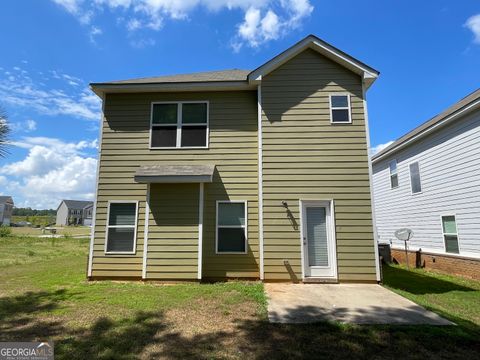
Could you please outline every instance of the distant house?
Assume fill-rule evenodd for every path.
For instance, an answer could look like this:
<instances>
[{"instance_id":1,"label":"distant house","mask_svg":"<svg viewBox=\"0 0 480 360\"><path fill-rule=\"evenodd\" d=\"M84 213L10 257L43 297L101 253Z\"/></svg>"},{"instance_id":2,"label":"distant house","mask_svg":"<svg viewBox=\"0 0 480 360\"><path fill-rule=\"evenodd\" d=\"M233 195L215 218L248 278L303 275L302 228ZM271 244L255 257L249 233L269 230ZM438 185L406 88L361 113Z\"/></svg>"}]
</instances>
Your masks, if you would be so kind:
<instances>
[{"instance_id":1,"label":"distant house","mask_svg":"<svg viewBox=\"0 0 480 360\"><path fill-rule=\"evenodd\" d=\"M92 216L93 202L91 201L65 200L63 200L57 209L56 225L91 225L92 220Z\"/></svg>"},{"instance_id":2,"label":"distant house","mask_svg":"<svg viewBox=\"0 0 480 360\"><path fill-rule=\"evenodd\" d=\"M480 273L480 88L446 110L405 135L373 157L373 178L376 225L380 243L391 243L393 248L392 255L400 262L404 261L403 248L404 242L396 240L394 233L397 229L406 227L412 229L414 233L413 238L409 241L410 259L425 267L478 278Z\"/></svg>"},{"instance_id":3,"label":"distant house","mask_svg":"<svg viewBox=\"0 0 480 360\"><path fill-rule=\"evenodd\" d=\"M11 218L14 204L12 197L8 196L0 196L0 225L4 225L9 226L11 222Z\"/></svg>"}]
</instances>

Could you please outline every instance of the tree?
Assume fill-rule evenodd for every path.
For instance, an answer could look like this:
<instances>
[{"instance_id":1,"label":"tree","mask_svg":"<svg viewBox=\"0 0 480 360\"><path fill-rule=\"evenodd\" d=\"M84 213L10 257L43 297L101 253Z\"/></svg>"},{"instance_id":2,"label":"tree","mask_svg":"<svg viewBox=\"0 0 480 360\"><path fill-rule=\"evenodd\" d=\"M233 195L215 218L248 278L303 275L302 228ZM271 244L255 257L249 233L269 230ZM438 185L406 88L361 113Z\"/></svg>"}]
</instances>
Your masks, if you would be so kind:
<instances>
[{"instance_id":1,"label":"tree","mask_svg":"<svg viewBox=\"0 0 480 360\"><path fill-rule=\"evenodd\" d=\"M10 129L7 122L7 116L5 111L0 106L0 157L5 157L8 153L7 149L10 130Z\"/></svg>"}]
</instances>

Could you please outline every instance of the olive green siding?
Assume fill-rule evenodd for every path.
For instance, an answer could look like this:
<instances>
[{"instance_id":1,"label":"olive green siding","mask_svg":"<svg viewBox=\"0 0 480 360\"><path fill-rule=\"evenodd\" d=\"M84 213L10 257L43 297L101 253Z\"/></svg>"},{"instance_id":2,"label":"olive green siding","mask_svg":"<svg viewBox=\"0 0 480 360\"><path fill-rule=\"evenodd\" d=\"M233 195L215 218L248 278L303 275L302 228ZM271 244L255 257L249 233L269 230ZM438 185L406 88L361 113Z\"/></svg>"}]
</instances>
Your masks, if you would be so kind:
<instances>
[{"instance_id":1,"label":"olive green siding","mask_svg":"<svg viewBox=\"0 0 480 360\"><path fill-rule=\"evenodd\" d=\"M306 50L262 79L263 174L264 212L264 268L266 280L302 279L299 200L334 200L335 208L338 272L339 280L376 280L376 275L366 139L361 78L312 50ZM352 124L332 125L330 121L329 94L334 92L351 93ZM288 202L289 214L281 203L282 199ZM290 269L283 263L288 260Z\"/></svg>"},{"instance_id":2,"label":"olive green siding","mask_svg":"<svg viewBox=\"0 0 480 360\"><path fill-rule=\"evenodd\" d=\"M107 94L104 106L103 134L101 145L98 202L95 230L92 276L130 276L141 277L147 185L134 183L134 174L139 166L151 164L216 164L214 182L205 184L203 248L203 277L221 278L226 277L259 277L258 220L257 122L257 103L255 91L232 92L179 93ZM198 204L199 184L177 185L166 185L153 185L150 192L152 209L149 220L149 239L147 279L195 279L198 249ZM149 149L149 133L151 101L181 101L186 100L209 100L209 149ZM118 256L104 254L107 201L112 199L140 200L136 255ZM248 200L248 253L240 255L215 255L215 212L216 200Z\"/></svg>"}]
</instances>

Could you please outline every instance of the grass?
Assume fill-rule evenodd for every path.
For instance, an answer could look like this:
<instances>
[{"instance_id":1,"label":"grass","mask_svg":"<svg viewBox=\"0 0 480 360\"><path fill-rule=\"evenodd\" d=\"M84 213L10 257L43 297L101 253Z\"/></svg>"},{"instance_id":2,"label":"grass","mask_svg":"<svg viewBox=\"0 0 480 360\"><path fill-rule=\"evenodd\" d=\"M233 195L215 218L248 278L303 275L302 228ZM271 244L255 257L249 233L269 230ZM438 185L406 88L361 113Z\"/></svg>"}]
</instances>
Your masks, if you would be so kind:
<instances>
[{"instance_id":1,"label":"grass","mask_svg":"<svg viewBox=\"0 0 480 360\"><path fill-rule=\"evenodd\" d=\"M91 228L87 226L64 226L66 227L58 226L54 226L57 230L57 234L61 235L70 236L84 236L88 237L90 234ZM23 227L11 227L12 234L18 236L38 236L43 235L41 228ZM52 234L48 230L44 232L47 235Z\"/></svg>"},{"instance_id":2,"label":"grass","mask_svg":"<svg viewBox=\"0 0 480 360\"><path fill-rule=\"evenodd\" d=\"M257 282L235 282L211 284L158 285L133 282L85 282L87 242L73 239L63 239L52 246L48 239L11 238L0 241L0 263L4 264L0 272L0 341L14 340L51 339L55 340L55 354L57 359L154 359L158 358L185 359L301 358L358 359L392 358L411 359L442 358L476 358L480 349L480 334L478 320L478 283L421 272L406 273L404 269L395 267L385 269L385 281L387 286L457 322L459 326L436 327L430 326L359 326L325 323L301 325L271 324L266 321L266 300L262 284ZM8 265L8 258L15 255L15 249L32 250L36 255L22 257L20 265ZM463 295L467 295L465 304L461 304Z\"/></svg>"}]
</instances>

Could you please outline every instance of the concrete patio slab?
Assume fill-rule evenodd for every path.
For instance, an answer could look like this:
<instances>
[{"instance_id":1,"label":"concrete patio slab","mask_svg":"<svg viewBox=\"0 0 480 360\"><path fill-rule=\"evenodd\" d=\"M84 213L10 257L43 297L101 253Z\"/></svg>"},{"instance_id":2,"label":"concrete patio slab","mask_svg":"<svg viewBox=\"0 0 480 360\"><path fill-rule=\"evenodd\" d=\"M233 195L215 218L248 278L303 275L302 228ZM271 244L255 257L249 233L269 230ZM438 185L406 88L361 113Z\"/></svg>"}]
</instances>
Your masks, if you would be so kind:
<instances>
[{"instance_id":1,"label":"concrete patio slab","mask_svg":"<svg viewBox=\"0 0 480 360\"><path fill-rule=\"evenodd\" d=\"M418 324L441 325L453 325L455 324L401 296L379 285L373 284L283 284L267 283L265 286L268 298L268 316L270 322L289 323L304 323L324 321L333 321L345 323L364 324L400 324L405 325Z\"/></svg>"}]
</instances>

